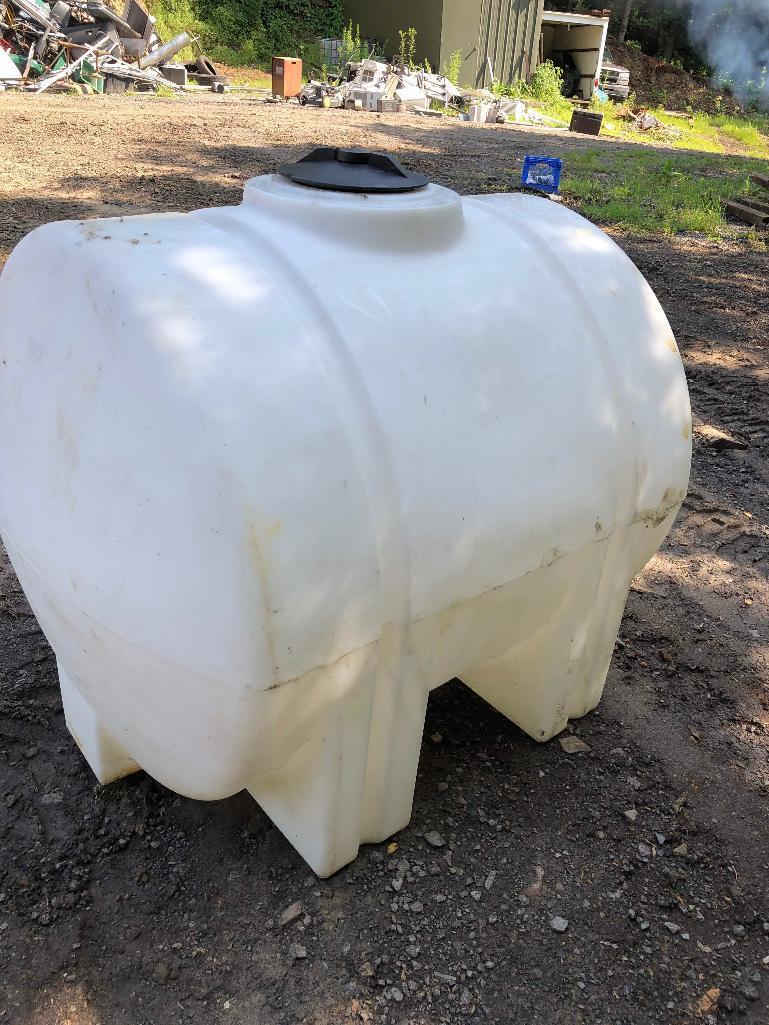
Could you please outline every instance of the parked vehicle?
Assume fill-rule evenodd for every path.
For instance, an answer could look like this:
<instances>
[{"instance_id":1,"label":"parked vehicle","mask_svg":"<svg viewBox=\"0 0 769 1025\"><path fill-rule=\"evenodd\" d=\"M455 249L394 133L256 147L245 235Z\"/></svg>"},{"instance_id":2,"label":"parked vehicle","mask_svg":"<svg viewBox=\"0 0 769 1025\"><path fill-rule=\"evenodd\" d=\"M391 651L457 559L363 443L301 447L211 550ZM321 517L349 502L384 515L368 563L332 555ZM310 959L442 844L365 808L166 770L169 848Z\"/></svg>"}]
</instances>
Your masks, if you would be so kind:
<instances>
[{"instance_id":1,"label":"parked vehicle","mask_svg":"<svg viewBox=\"0 0 769 1025\"><path fill-rule=\"evenodd\" d=\"M600 86L606 92L610 99L619 100L626 100L630 91L630 70L616 64L609 49L605 46L600 72Z\"/></svg>"}]
</instances>

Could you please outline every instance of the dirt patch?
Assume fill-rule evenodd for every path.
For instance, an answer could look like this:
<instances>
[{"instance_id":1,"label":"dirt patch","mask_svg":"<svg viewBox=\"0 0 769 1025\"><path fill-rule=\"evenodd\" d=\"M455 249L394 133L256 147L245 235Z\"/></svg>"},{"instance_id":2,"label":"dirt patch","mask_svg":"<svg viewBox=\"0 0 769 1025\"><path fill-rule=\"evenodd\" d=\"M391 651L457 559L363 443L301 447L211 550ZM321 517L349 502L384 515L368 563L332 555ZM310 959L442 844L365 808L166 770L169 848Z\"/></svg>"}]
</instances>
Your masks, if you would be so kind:
<instances>
[{"instance_id":1,"label":"dirt patch","mask_svg":"<svg viewBox=\"0 0 769 1025\"><path fill-rule=\"evenodd\" d=\"M34 225L52 220L239 203L246 178L274 170L280 162L303 155L312 145L362 146L394 152L435 181L466 193L496 191L518 185L524 156L546 145L555 156L600 146L634 146L560 131L463 124L452 118L430 119L412 115L381 115L268 104L257 98L203 94L177 100L151 96L66 97L8 95L2 97L3 139L0 156L0 266L15 243Z\"/></svg>"},{"instance_id":2,"label":"dirt patch","mask_svg":"<svg viewBox=\"0 0 769 1025\"><path fill-rule=\"evenodd\" d=\"M271 91L272 81L271 73L255 67L247 66L230 66L216 62L217 73L229 77L230 81L236 84L235 89L239 85L246 85L251 88Z\"/></svg>"},{"instance_id":3,"label":"dirt patch","mask_svg":"<svg viewBox=\"0 0 769 1025\"><path fill-rule=\"evenodd\" d=\"M684 111L689 107L693 110L712 114L744 112L738 102L728 93L713 88L707 79L696 76L666 61L645 54L609 38L607 42L615 62L631 71L630 88L636 95L638 103L653 106L666 106L671 110Z\"/></svg>"},{"instance_id":4,"label":"dirt patch","mask_svg":"<svg viewBox=\"0 0 769 1025\"><path fill-rule=\"evenodd\" d=\"M667 544L633 586L602 705L573 728L589 750L567 753L557 740L539 747L456 681L432 694L411 826L388 845L365 847L356 863L329 880L318 881L246 794L208 805L179 798L140 773L109 787L98 786L65 730L52 655L5 559L0 570L0 966L0 1020L14 1025L224 1023L499 1023L613 1025L725 1021L765 1023L769 988L769 585L768 466L769 284L767 257L738 243L618 238L660 296L681 348L698 417L749 442L745 450L712 448L696 437L691 491ZM465 193L507 188L518 177L522 155L540 148L539 134L345 113L269 108L247 101L3 97L3 146L0 150L0 245L5 252L32 227L51 219L239 202L243 180L318 142L388 148L434 179ZM591 142L550 135L547 150L558 155Z\"/></svg>"}]
</instances>

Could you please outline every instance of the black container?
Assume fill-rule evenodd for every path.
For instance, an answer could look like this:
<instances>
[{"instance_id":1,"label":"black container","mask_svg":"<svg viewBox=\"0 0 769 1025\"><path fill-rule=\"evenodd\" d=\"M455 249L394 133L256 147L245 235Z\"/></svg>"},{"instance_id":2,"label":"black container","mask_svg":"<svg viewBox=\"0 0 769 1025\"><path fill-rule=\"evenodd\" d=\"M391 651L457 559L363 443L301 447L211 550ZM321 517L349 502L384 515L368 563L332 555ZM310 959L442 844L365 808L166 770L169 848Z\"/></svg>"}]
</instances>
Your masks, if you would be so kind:
<instances>
[{"instance_id":1,"label":"black container","mask_svg":"<svg viewBox=\"0 0 769 1025\"><path fill-rule=\"evenodd\" d=\"M595 136L599 135L604 115L600 113L575 109L572 114L569 130L572 131Z\"/></svg>"}]
</instances>

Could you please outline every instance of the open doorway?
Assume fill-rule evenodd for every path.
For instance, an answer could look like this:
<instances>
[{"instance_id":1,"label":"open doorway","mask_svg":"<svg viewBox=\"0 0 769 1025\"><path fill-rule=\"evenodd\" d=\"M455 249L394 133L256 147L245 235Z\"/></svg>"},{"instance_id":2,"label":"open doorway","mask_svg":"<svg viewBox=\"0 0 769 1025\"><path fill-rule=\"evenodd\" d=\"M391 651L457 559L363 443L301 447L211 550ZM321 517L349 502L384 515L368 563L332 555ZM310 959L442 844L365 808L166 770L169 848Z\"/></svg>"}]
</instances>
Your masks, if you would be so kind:
<instances>
[{"instance_id":1,"label":"open doorway","mask_svg":"<svg viewBox=\"0 0 769 1025\"><path fill-rule=\"evenodd\" d=\"M549 60L562 70L564 81L564 95L588 101L599 84L601 65L608 27L608 16L574 14L564 12L544 11L542 16L539 61Z\"/></svg>"}]
</instances>

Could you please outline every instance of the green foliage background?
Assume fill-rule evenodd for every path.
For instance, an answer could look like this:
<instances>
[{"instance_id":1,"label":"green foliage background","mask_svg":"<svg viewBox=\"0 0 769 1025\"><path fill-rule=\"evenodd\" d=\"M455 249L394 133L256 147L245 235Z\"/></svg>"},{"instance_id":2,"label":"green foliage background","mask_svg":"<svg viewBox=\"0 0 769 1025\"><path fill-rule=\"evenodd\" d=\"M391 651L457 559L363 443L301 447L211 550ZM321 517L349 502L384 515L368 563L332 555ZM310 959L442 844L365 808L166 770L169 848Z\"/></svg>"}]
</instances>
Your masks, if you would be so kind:
<instances>
[{"instance_id":1,"label":"green foliage background","mask_svg":"<svg viewBox=\"0 0 769 1025\"><path fill-rule=\"evenodd\" d=\"M638 44L644 53L666 59L674 58L690 70L697 70L703 66L702 59L691 46L688 40L687 23L691 14L690 0L632 0L626 38ZM611 11L609 34L614 36L617 32L627 0L602 0L601 4L588 0L545 0L545 8L558 11L585 12L594 8L607 9Z\"/></svg>"},{"instance_id":2,"label":"green foliage background","mask_svg":"<svg viewBox=\"0 0 769 1025\"><path fill-rule=\"evenodd\" d=\"M207 53L212 59L231 64L266 64L274 54L297 56L313 59L316 55L315 37L340 37L344 20L344 0L222 0L150 0L149 7L157 19L158 34L165 40L186 29L199 36Z\"/></svg>"}]
</instances>

